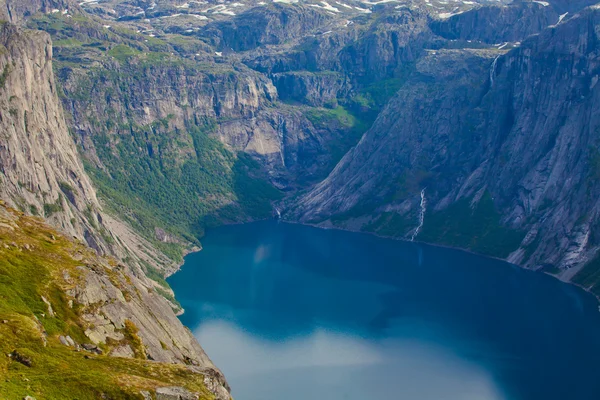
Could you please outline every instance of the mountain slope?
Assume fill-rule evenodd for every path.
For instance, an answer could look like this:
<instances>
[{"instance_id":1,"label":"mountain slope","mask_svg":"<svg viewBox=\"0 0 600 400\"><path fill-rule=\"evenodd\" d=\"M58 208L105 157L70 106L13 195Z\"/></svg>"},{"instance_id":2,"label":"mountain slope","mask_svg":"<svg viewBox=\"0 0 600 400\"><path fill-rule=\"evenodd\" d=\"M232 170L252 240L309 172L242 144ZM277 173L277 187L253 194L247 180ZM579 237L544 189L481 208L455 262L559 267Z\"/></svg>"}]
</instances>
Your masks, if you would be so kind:
<instances>
[{"instance_id":1,"label":"mountain slope","mask_svg":"<svg viewBox=\"0 0 600 400\"><path fill-rule=\"evenodd\" d=\"M205 398L229 399L227 384L222 375L205 354L191 333L179 321L174 311L180 309L172 300L172 292L161 276L175 264L125 224L105 212L83 168L66 124L53 75L51 41L46 33L25 30L4 22L0 31L0 66L3 70L0 88L0 120L4 137L0 146L1 198L21 211L6 209L2 201L0 287L3 299L0 319L4 321L2 339L3 351L14 354L12 361L4 360L1 368L7 372L11 385L1 385L7 397L22 396L28 385L20 377L24 372L18 364L23 364L36 383L34 391L43 397L56 398L61 391L85 398L96 398L102 395L137 398L141 389L184 384L187 378L191 389L201 392ZM72 347L87 345L94 353L98 347L110 356L101 356L97 364L91 363L89 373L77 381L71 375L81 367L82 354L61 348L67 334L78 344ZM146 379L148 370L155 370L155 379L128 386L119 380L131 373L133 381ZM24 217L23 213L42 216L62 233L50 228L39 219ZM61 369L72 371L61 375Z\"/></svg>"},{"instance_id":2,"label":"mountain slope","mask_svg":"<svg viewBox=\"0 0 600 400\"><path fill-rule=\"evenodd\" d=\"M542 268L569 280L595 256L597 250L598 198L597 160L599 123L596 113L600 93L596 84L599 72L598 43L599 10L593 7L564 22L524 41L521 46L504 54L499 51L459 56L450 52L433 52L417 64L417 71L384 110L373 127L336 167L329 177L298 201L295 213L302 221L334 224L410 239L418 226L422 189L425 195L425 218L417 239L467 248L508 259L531 268ZM584 285L593 288L597 281L587 278Z\"/></svg>"},{"instance_id":3,"label":"mountain slope","mask_svg":"<svg viewBox=\"0 0 600 400\"><path fill-rule=\"evenodd\" d=\"M86 399L109 398L141 398L141 392L151 392L164 387L181 386L197 393L202 399L229 398L222 375L215 368L188 331L184 330L164 299L149 289L143 278L137 278L124 266L111 259L99 257L82 243L67 238L45 224L40 218L27 217L0 204L0 348L4 356L0 362L0 372L3 378L0 395L5 398L23 398L30 395L40 398L73 398ZM190 366L180 363L184 356Z\"/></svg>"}]
</instances>

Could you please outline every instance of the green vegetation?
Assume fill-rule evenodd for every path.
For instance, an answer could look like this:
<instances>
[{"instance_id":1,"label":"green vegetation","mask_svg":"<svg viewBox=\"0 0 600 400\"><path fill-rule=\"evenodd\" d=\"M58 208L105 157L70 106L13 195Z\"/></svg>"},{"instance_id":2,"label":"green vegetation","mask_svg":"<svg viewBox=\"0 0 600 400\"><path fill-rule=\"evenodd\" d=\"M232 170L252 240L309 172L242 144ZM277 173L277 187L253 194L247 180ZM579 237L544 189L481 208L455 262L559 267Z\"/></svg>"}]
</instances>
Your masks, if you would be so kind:
<instances>
[{"instance_id":1,"label":"green vegetation","mask_svg":"<svg viewBox=\"0 0 600 400\"><path fill-rule=\"evenodd\" d=\"M463 199L455 203L442 211L426 213L423 227L418 237L421 241L468 249L486 255L502 258L506 258L510 253L518 248L526 233L500 225L500 214L496 209L490 194L486 192L477 204L472 207L470 201ZM418 223L416 214L402 215L392 212L384 212L364 227L364 231L371 232L388 237L406 237ZM401 179L394 196L406 195L405 191L414 185L410 184L414 179ZM351 217L344 214L345 219Z\"/></svg>"},{"instance_id":2,"label":"green vegetation","mask_svg":"<svg viewBox=\"0 0 600 400\"><path fill-rule=\"evenodd\" d=\"M423 169L415 169L410 171L410 173L402 173L396 180L389 183L390 187L389 193L384 199L384 203L392 202L407 198L415 193L419 193L422 188L427 186L428 182L432 175L430 171Z\"/></svg>"},{"instance_id":3,"label":"green vegetation","mask_svg":"<svg viewBox=\"0 0 600 400\"><path fill-rule=\"evenodd\" d=\"M358 105L368 109L381 110L389 100L398 92L405 82L405 78L391 78L378 81L367 86L351 99Z\"/></svg>"},{"instance_id":4,"label":"green vegetation","mask_svg":"<svg viewBox=\"0 0 600 400\"><path fill-rule=\"evenodd\" d=\"M306 111L305 115L317 129L327 129L337 134L337 138L330 141L327 145L328 146L327 153L331 155L331 168L346 154L348 150L358 142L364 133L370 128L372 121L363 119L339 105L333 109L327 108L313 108Z\"/></svg>"},{"instance_id":5,"label":"green vegetation","mask_svg":"<svg viewBox=\"0 0 600 400\"><path fill-rule=\"evenodd\" d=\"M419 236L419 240L470 249L481 254L503 258L507 257L512 251L518 248L525 235L524 232L518 231L500 225L500 214L495 207L491 196L487 191L473 208L467 199L460 200L442 211L426 214L423 228Z\"/></svg>"},{"instance_id":6,"label":"green vegetation","mask_svg":"<svg viewBox=\"0 0 600 400\"><path fill-rule=\"evenodd\" d=\"M406 234L416 227L417 223L417 219L416 216L412 219L393 212L384 212L375 220L364 227L364 230L368 232L373 232L383 236L399 238L406 236Z\"/></svg>"},{"instance_id":7,"label":"green vegetation","mask_svg":"<svg viewBox=\"0 0 600 400\"><path fill-rule=\"evenodd\" d=\"M131 58L139 55L140 51L126 45L117 45L112 48L108 51L108 55L117 59L122 62L126 61Z\"/></svg>"},{"instance_id":8,"label":"green vegetation","mask_svg":"<svg viewBox=\"0 0 600 400\"><path fill-rule=\"evenodd\" d=\"M36 218L25 217L0 205L0 280L0 354L0 375L2 379L0 386L0 399L19 399L30 396L40 399L138 399L140 390L152 390L158 387L178 385L199 393L202 400L213 399L203 384L203 375L193 373L184 366L159 363L140 359L115 358L76 350L60 344L58 335L69 335L78 343L89 343L84 334L85 323L79 315L83 312L77 304L71 307L66 291L74 286L81 278L80 261L75 260L72 255L77 253L93 260L94 254L81 244L72 242L48 227ZM136 353L144 349L140 341L136 347L137 327L128 321L125 332ZM54 316L50 314L47 304L42 300L42 295L52 306ZM5 356L12 353L14 357Z\"/></svg>"},{"instance_id":9,"label":"green vegetation","mask_svg":"<svg viewBox=\"0 0 600 400\"><path fill-rule=\"evenodd\" d=\"M63 200L62 195L59 195L59 196L55 203L44 203L44 216L49 217L53 214L57 212L63 211L62 200Z\"/></svg>"},{"instance_id":10,"label":"green vegetation","mask_svg":"<svg viewBox=\"0 0 600 400\"><path fill-rule=\"evenodd\" d=\"M312 109L306 112L305 116L315 125L321 126L336 121L343 127L352 128L361 123L356 117L341 106L337 106L335 109L321 108Z\"/></svg>"},{"instance_id":11,"label":"green vegetation","mask_svg":"<svg viewBox=\"0 0 600 400\"><path fill-rule=\"evenodd\" d=\"M178 300L174 297L172 293L166 290L160 288L156 288L156 292L174 305L181 311L182 307Z\"/></svg>"},{"instance_id":12,"label":"green vegetation","mask_svg":"<svg viewBox=\"0 0 600 400\"><path fill-rule=\"evenodd\" d=\"M5 85L6 85L6 81L11 70L10 65L7 63L4 67L4 68L1 75L0 73L0 89L4 89Z\"/></svg>"},{"instance_id":13,"label":"green vegetation","mask_svg":"<svg viewBox=\"0 0 600 400\"><path fill-rule=\"evenodd\" d=\"M136 358L144 360L147 358L145 348L142 341L138 335L139 330L135 324L131 320L127 319L124 322L125 327L124 330L124 335L126 340L133 350L134 354Z\"/></svg>"},{"instance_id":14,"label":"green vegetation","mask_svg":"<svg viewBox=\"0 0 600 400\"><path fill-rule=\"evenodd\" d=\"M586 288L590 291L597 296L600 296L600 256L596 256L596 257L586 264L583 269L578 272L573 279L573 282L578 284Z\"/></svg>"},{"instance_id":15,"label":"green vegetation","mask_svg":"<svg viewBox=\"0 0 600 400\"><path fill-rule=\"evenodd\" d=\"M128 220L136 228L152 240L156 227L162 227L193 242L202 235L206 227L221 223L239 221L249 217L260 218L270 216L272 201L280 197L280 193L266 181L258 164L245 154L234 155L215 139L208 136L215 123L207 120L202 129L193 126L186 132L169 130L167 120L144 127L132 125L123 127L117 141L113 141L108 135L99 134L93 137L100 160L108 167L108 172L87 163L87 168L109 206ZM176 260L181 260L181 252L177 245L156 242L158 247Z\"/></svg>"}]
</instances>

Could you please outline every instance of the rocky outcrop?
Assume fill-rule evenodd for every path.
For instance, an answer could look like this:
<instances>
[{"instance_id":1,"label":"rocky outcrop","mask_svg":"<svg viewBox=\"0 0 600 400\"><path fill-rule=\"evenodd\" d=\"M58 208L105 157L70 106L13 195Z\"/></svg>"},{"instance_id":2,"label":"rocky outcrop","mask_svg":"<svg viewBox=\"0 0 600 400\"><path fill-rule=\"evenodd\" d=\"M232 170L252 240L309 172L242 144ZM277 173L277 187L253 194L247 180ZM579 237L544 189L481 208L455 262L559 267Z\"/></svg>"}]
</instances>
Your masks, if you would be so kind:
<instances>
[{"instance_id":1,"label":"rocky outcrop","mask_svg":"<svg viewBox=\"0 0 600 400\"><path fill-rule=\"evenodd\" d=\"M556 24L560 18L557 11L543 2L515 2L508 5L502 5L481 7L440 20L433 21L431 25L433 31L442 37L452 40L465 40L478 41L490 44L497 44L505 42L518 42L531 35L540 32L548 26Z\"/></svg>"},{"instance_id":2,"label":"rocky outcrop","mask_svg":"<svg viewBox=\"0 0 600 400\"><path fill-rule=\"evenodd\" d=\"M131 63L108 62L100 68L91 71L66 68L59 71L65 94L64 104L73 120L77 136L81 140L88 154L93 146L89 138L100 133L110 135L126 133L124 127L131 123L141 126L147 126L162 120L167 121L171 130L183 130L191 126L203 126L209 121L226 120L244 124L244 120L258 117L260 112L277 99L277 92L270 81L243 66L233 66L225 63L212 65L209 69L178 58L159 62L151 62L133 59ZM111 126L101 128L94 126L94 121L105 121L107 110L111 110ZM240 143L232 140L230 144L235 148L240 148ZM242 142L246 145L253 140L249 136Z\"/></svg>"},{"instance_id":3,"label":"rocky outcrop","mask_svg":"<svg viewBox=\"0 0 600 400\"><path fill-rule=\"evenodd\" d=\"M260 46L281 44L290 40L296 40L318 29L331 21L331 17L323 11L297 4L291 5L273 3L271 5L253 8L246 12L229 20L216 23L206 26L201 35L206 38L218 49L224 51L245 51L254 49Z\"/></svg>"},{"instance_id":4,"label":"rocky outcrop","mask_svg":"<svg viewBox=\"0 0 600 400\"><path fill-rule=\"evenodd\" d=\"M282 100L301 101L313 106L320 107L337 104L338 97L346 97L348 90L348 86L345 78L340 74L333 72L313 73L301 71L299 72L294 72L274 74L272 79Z\"/></svg>"},{"instance_id":5,"label":"rocky outcrop","mask_svg":"<svg viewBox=\"0 0 600 400\"><path fill-rule=\"evenodd\" d=\"M96 372L91 379L106 379L106 375L112 376L114 389L130 392L129 379L139 374L135 365L144 365L143 377L151 376L154 382L140 387L170 384L181 385L181 380L171 375L174 371L192 379L185 385L196 383L195 388L204 390L195 398L229 400L229 388L222 373L215 367L196 341L191 332L184 327L174 314L166 299L161 296L141 271L109 258L101 256L81 242L64 236L44 223L40 218L28 217L0 202L0 272L11 279L12 289L4 292L6 304L3 308L2 348L18 348L12 354L11 360L27 365L37 375L52 376L52 391L73 385L72 379L61 375L65 369L77 369L76 364L84 360L96 359L96 363L87 364L87 368ZM57 352L66 366L59 372L39 360ZM86 372L77 371L80 375L76 385L83 385L85 393L98 393ZM35 391L44 397L47 388L41 387Z\"/></svg>"},{"instance_id":6,"label":"rocky outcrop","mask_svg":"<svg viewBox=\"0 0 600 400\"><path fill-rule=\"evenodd\" d=\"M63 115L52 70L52 46L48 35L41 32L23 30L5 23L0 32L0 111L0 130L3 136L0 146L0 198L27 214L40 215L69 237L73 237L96 251L80 250L72 257L82 263L76 275L63 275L65 282L72 287L66 294L80 307L82 322L86 327L85 334L94 344L112 345L126 341L114 355L121 356L132 353L124 350L125 344L137 343L138 348L133 349L136 356L167 363L180 363L204 371L217 382L214 387L227 386L223 376L212 364L191 333L178 320L169 301L156 289L157 284L146 277L142 268L145 264L157 269L172 267L173 263L125 224L104 212L89 178L84 170ZM50 317L54 317L55 305L49 299L41 297ZM98 256L98 254L127 259L127 264ZM52 243L59 239L49 236Z\"/></svg>"}]
</instances>

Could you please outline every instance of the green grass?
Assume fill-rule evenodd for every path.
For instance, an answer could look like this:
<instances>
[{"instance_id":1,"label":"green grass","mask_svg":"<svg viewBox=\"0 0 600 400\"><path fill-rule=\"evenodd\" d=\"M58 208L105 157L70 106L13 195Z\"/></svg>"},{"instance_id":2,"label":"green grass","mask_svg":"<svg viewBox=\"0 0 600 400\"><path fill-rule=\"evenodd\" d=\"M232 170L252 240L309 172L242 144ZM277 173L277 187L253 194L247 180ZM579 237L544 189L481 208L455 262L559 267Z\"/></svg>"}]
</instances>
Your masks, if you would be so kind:
<instances>
[{"instance_id":1,"label":"green grass","mask_svg":"<svg viewBox=\"0 0 600 400\"><path fill-rule=\"evenodd\" d=\"M19 399L29 395L41 399L140 399L139 390L152 390L158 387L171 386L184 386L200 394L202 399L213 399L203 385L203 376L192 372L184 366L158 363L145 360L117 358L76 351L59 343L58 335L70 335L76 342L89 343L84 334L85 325L80 316L81 311L79 306L70 307L66 290L71 288L80 281L80 271L77 267L84 262L73 259L73 254L77 252L90 259L96 256L81 244L72 242L47 226L39 219L21 216L14 211L8 211L17 218L16 223L6 220L1 209L0 220L3 224L14 224L13 228L0 227L0 322L0 338L0 377L0 398ZM130 322L126 324L126 336L136 352L143 352L143 345L137 336L135 325ZM32 366L28 367L6 356L14 350L32 360ZM47 306L42 300L42 296L49 300L55 313L54 317L49 315ZM44 345L42 330L47 333L47 344ZM71 277L67 282L63 276L66 271Z\"/></svg>"},{"instance_id":2,"label":"green grass","mask_svg":"<svg viewBox=\"0 0 600 400\"><path fill-rule=\"evenodd\" d=\"M133 48L126 45L117 45L112 48L108 51L108 55L116 59L121 62L127 61L129 59L140 55L142 53L138 50Z\"/></svg>"},{"instance_id":3,"label":"green grass","mask_svg":"<svg viewBox=\"0 0 600 400\"><path fill-rule=\"evenodd\" d=\"M53 46L56 47L78 47L84 45L82 44L84 43L79 40L72 38L67 38L69 39L64 39L53 41Z\"/></svg>"},{"instance_id":4,"label":"green grass","mask_svg":"<svg viewBox=\"0 0 600 400\"><path fill-rule=\"evenodd\" d=\"M304 115L315 125L320 126L328 124L334 121L338 122L342 126L348 128L352 128L359 124L360 121L356 117L341 106L337 106L335 109L321 108L316 108L308 110Z\"/></svg>"}]
</instances>

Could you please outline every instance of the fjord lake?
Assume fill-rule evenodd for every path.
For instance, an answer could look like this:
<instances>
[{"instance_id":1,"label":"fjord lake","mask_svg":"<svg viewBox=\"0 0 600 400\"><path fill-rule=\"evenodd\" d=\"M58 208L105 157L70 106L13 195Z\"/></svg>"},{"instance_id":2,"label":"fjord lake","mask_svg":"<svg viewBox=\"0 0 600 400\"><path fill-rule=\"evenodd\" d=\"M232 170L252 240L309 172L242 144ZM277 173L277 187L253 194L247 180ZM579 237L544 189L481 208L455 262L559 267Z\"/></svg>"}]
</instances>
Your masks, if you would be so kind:
<instances>
[{"instance_id":1,"label":"fjord lake","mask_svg":"<svg viewBox=\"0 0 600 400\"><path fill-rule=\"evenodd\" d=\"M224 372L236 400L357 400L361 399L476 400L600 399L600 314L597 301L591 294L541 273L529 271L507 263L456 250L374 237L368 235L268 221L229 226L208 231L201 252L188 255L180 271L168 279L186 313L179 318L190 328L215 364Z\"/></svg>"}]
</instances>

